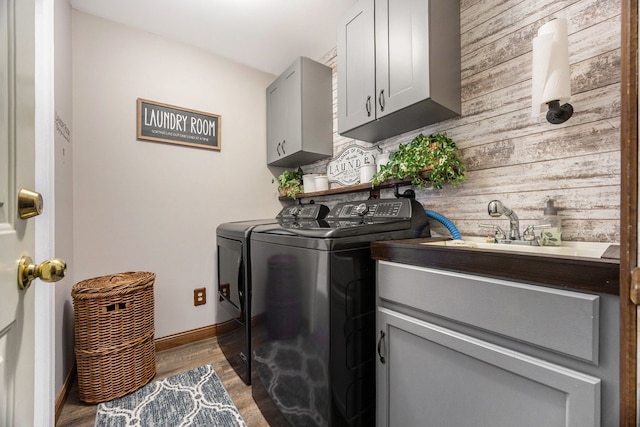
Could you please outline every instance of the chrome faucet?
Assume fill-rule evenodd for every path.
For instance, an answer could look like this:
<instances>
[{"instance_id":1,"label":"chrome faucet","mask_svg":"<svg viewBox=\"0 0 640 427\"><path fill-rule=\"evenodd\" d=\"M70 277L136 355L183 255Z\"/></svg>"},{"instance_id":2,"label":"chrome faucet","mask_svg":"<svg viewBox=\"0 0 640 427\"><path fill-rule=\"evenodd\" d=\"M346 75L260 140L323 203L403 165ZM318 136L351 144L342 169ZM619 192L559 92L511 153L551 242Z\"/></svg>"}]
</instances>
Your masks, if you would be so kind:
<instances>
[{"instance_id":1,"label":"chrome faucet","mask_svg":"<svg viewBox=\"0 0 640 427\"><path fill-rule=\"evenodd\" d=\"M482 228L489 228L493 230L494 231L494 235L493 236L495 241L504 241L506 238L506 234L502 228L498 225L490 224L485 224L481 223L478 225Z\"/></svg>"},{"instance_id":2,"label":"chrome faucet","mask_svg":"<svg viewBox=\"0 0 640 427\"><path fill-rule=\"evenodd\" d=\"M503 205L501 201L497 200L492 200L488 205L488 212L490 216L496 218L505 215L510 220L510 225L509 240L520 240L521 238L519 227L519 221L518 217L515 212Z\"/></svg>"}]
</instances>

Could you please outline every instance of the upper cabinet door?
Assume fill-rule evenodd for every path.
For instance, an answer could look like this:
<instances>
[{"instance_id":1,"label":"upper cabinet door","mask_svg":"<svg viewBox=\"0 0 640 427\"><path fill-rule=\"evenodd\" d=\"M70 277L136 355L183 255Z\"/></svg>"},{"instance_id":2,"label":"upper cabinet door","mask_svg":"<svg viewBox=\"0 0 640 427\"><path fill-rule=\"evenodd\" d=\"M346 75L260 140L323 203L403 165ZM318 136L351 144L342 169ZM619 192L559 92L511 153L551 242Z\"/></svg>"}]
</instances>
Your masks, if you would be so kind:
<instances>
[{"instance_id":1,"label":"upper cabinet door","mask_svg":"<svg viewBox=\"0 0 640 427\"><path fill-rule=\"evenodd\" d=\"M296 63L291 66L273 83L269 87L267 91L267 119L268 125L267 160L268 164L281 160L293 153L300 151L302 147L301 134L301 114L300 65Z\"/></svg>"},{"instance_id":2,"label":"upper cabinet door","mask_svg":"<svg viewBox=\"0 0 640 427\"><path fill-rule=\"evenodd\" d=\"M376 101L377 117L379 118L430 97L429 84L429 1L423 0L376 0L375 5L376 75Z\"/></svg>"},{"instance_id":3,"label":"upper cabinet door","mask_svg":"<svg viewBox=\"0 0 640 427\"><path fill-rule=\"evenodd\" d=\"M374 120L376 107L375 74L375 45L374 0L368 0L357 3L343 18L338 24L337 47L338 101L338 131L343 132Z\"/></svg>"},{"instance_id":4,"label":"upper cabinet door","mask_svg":"<svg viewBox=\"0 0 640 427\"><path fill-rule=\"evenodd\" d=\"M286 139L287 128L286 123L286 101L284 79L279 77L267 90L267 163L271 163L279 159L280 147Z\"/></svg>"},{"instance_id":5,"label":"upper cabinet door","mask_svg":"<svg viewBox=\"0 0 640 427\"><path fill-rule=\"evenodd\" d=\"M302 116L302 99L303 95L301 85L302 64L296 64L288 69L284 76L285 80L286 116L286 138L282 148L283 157L290 155L303 149Z\"/></svg>"}]
</instances>

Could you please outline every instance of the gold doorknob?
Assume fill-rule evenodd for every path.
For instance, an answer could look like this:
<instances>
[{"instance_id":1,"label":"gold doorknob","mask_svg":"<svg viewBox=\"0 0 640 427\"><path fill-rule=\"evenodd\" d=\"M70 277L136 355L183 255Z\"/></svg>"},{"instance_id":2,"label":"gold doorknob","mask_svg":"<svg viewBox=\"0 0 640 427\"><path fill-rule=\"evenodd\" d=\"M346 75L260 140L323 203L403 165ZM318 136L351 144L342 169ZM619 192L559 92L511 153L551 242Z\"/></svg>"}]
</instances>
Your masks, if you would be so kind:
<instances>
[{"instance_id":1,"label":"gold doorknob","mask_svg":"<svg viewBox=\"0 0 640 427\"><path fill-rule=\"evenodd\" d=\"M25 289L29 287L34 279L39 278L43 281L48 282L57 282L66 276L66 262L58 258L54 258L45 261L37 265L33 263L33 260L28 256L24 256L19 260L18 271L18 284L21 289Z\"/></svg>"},{"instance_id":2,"label":"gold doorknob","mask_svg":"<svg viewBox=\"0 0 640 427\"><path fill-rule=\"evenodd\" d=\"M21 219L27 219L41 214L43 210L43 199L40 193L23 188L21 188L18 193L18 212Z\"/></svg>"}]
</instances>

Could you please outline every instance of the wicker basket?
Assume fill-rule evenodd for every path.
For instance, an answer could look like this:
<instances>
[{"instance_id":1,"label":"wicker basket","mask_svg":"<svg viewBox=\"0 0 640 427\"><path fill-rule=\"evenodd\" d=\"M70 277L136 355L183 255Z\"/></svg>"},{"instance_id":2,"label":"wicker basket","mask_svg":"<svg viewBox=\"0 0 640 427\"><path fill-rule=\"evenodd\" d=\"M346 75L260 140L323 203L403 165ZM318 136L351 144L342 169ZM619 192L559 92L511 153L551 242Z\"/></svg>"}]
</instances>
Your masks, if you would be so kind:
<instances>
[{"instance_id":1,"label":"wicker basket","mask_svg":"<svg viewBox=\"0 0 640 427\"><path fill-rule=\"evenodd\" d=\"M136 390L149 382L154 376L156 371L154 333L154 296L153 289L155 274L147 272L129 272L84 280L75 284L71 292L74 304L75 352L77 365L79 396L82 401L90 403L102 402L123 396Z\"/></svg>"}]
</instances>

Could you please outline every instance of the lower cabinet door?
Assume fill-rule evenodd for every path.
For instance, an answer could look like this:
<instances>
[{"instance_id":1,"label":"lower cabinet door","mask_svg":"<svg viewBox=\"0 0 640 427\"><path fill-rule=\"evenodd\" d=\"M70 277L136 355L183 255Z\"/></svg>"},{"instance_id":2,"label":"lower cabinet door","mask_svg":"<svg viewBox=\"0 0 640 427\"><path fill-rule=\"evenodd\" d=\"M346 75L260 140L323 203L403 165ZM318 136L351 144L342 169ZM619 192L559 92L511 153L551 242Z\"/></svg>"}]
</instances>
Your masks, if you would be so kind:
<instances>
[{"instance_id":1,"label":"lower cabinet door","mask_svg":"<svg viewBox=\"0 0 640 427\"><path fill-rule=\"evenodd\" d=\"M381 307L377 311L378 336L377 385L377 426L398 426L517 427L581 427L600 426L600 379L433 324Z\"/></svg>"}]
</instances>

